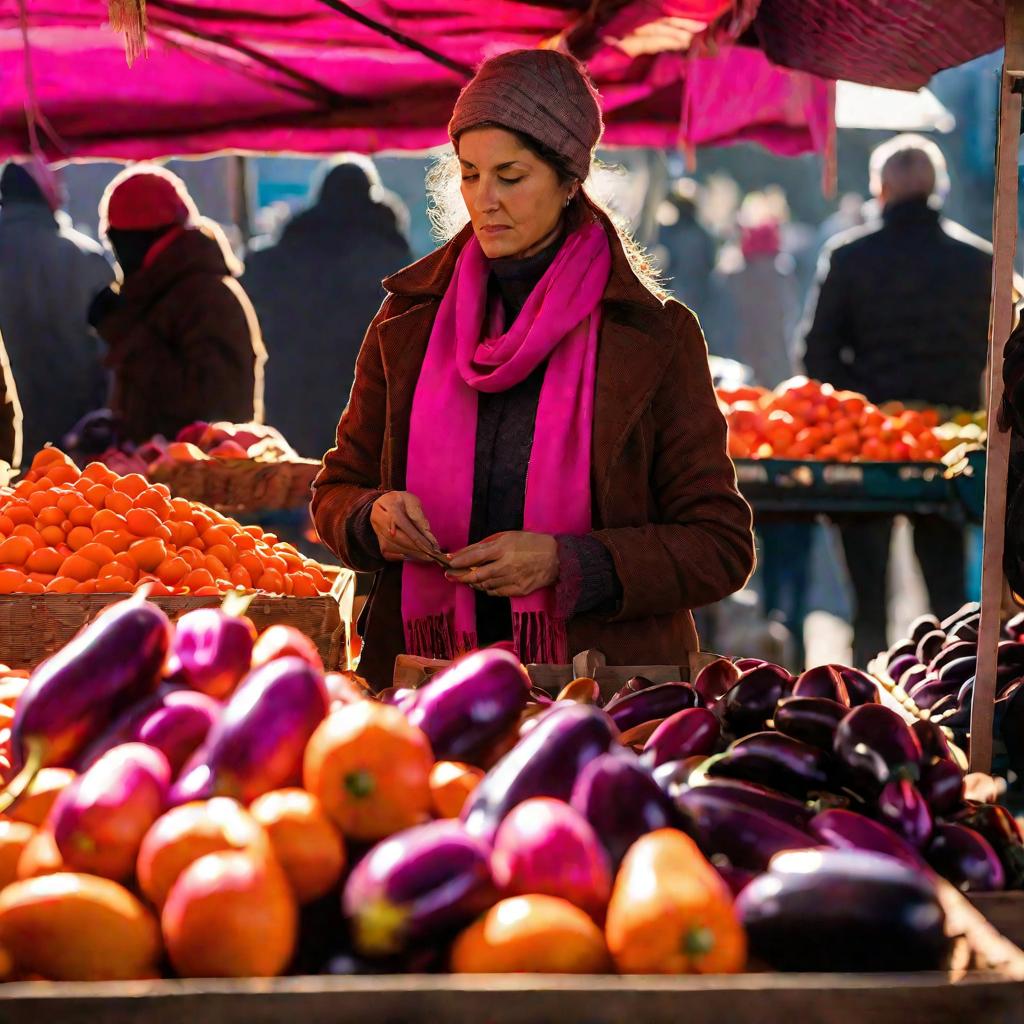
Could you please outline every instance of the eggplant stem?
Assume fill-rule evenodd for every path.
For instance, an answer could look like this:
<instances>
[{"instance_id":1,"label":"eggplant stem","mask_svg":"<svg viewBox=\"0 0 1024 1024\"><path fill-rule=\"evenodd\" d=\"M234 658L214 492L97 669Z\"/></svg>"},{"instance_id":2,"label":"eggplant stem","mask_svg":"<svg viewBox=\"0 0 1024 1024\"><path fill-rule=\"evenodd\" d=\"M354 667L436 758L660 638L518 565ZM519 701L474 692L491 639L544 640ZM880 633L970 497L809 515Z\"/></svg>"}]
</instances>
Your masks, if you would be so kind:
<instances>
[{"instance_id":1,"label":"eggplant stem","mask_svg":"<svg viewBox=\"0 0 1024 1024\"><path fill-rule=\"evenodd\" d=\"M25 795L42 767L43 755L43 748L41 742L29 743L25 763L20 771L7 784L0 793L0 814L8 812Z\"/></svg>"},{"instance_id":2,"label":"eggplant stem","mask_svg":"<svg viewBox=\"0 0 1024 1024\"><path fill-rule=\"evenodd\" d=\"M715 945L715 937L713 931L707 927L698 925L689 929L684 939L684 950L689 957L694 958L707 955L712 951Z\"/></svg>"},{"instance_id":3,"label":"eggplant stem","mask_svg":"<svg viewBox=\"0 0 1024 1024\"><path fill-rule=\"evenodd\" d=\"M352 796L360 799L372 796L376 789L376 782L372 774L366 771L354 771L345 776L344 786Z\"/></svg>"}]
</instances>

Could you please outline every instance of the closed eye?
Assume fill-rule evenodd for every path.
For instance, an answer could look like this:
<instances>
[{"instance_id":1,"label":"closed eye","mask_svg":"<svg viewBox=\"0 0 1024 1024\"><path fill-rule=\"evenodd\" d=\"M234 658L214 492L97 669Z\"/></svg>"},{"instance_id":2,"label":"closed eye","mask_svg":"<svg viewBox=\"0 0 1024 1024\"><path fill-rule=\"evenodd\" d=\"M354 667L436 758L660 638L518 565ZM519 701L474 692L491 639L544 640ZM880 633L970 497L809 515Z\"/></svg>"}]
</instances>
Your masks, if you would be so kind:
<instances>
[{"instance_id":1,"label":"closed eye","mask_svg":"<svg viewBox=\"0 0 1024 1024\"><path fill-rule=\"evenodd\" d=\"M518 178L510 179L499 176L499 181L506 184L512 185L522 181L524 176Z\"/></svg>"}]
</instances>

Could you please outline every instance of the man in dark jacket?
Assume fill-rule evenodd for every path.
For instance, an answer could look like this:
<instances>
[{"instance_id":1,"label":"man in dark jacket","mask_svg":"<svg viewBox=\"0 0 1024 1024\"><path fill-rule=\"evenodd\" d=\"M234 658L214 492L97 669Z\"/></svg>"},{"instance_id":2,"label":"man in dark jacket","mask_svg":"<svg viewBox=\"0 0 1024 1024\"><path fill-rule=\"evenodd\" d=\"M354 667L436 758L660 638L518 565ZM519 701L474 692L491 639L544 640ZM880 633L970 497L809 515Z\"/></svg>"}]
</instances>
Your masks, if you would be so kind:
<instances>
[{"instance_id":1,"label":"man in dark jacket","mask_svg":"<svg viewBox=\"0 0 1024 1024\"><path fill-rule=\"evenodd\" d=\"M366 324L371 321L384 296L381 280L412 261L409 246L399 227L400 202L383 189L373 163L363 158L346 157L328 167L314 204L287 223L277 243L249 254L243 283L254 304L270 355L266 394L267 418L303 456L318 458L334 444L334 424L347 401Z\"/></svg>"},{"instance_id":2,"label":"man in dark jacket","mask_svg":"<svg viewBox=\"0 0 1024 1024\"><path fill-rule=\"evenodd\" d=\"M883 145L871 157L872 190L882 210L882 219L839 235L824 249L803 329L804 363L808 375L842 388L862 392L876 404L896 400L976 409L981 403L982 377L986 361L992 264L991 247L962 227L941 217L939 208L948 184L943 156L934 144L918 136L901 136ZM886 582L892 519L843 523L841 533L856 600L854 651L856 664L863 665L886 645L887 601ZM914 521L914 541L934 613L943 618L965 601L964 533L961 527L940 517L920 517Z\"/></svg>"},{"instance_id":3,"label":"man in dark jacket","mask_svg":"<svg viewBox=\"0 0 1024 1024\"><path fill-rule=\"evenodd\" d=\"M108 379L102 365L101 343L87 324L86 315L92 298L115 277L99 243L72 229L69 218L60 211L61 191L50 170L37 161L9 162L0 175L0 324L23 410L24 458L26 465L47 442L58 443L82 416L104 405Z\"/></svg>"},{"instance_id":4,"label":"man in dark jacket","mask_svg":"<svg viewBox=\"0 0 1024 1024\"><path fill-rule=\"evenodd\" d=\"M266 356L254 310L236 279L241 269L219 227L201 218L181 179L161 167L137 164L118 175L107 188L101 203L101 222L124 277L119 289L101 292L91 306L90 319L109 346L108 365L113 372L110 406L128 439L141 443L157 433L171 438L184 426L196 420L263 421L263 366Z\"/></svg>"}]
</instances>

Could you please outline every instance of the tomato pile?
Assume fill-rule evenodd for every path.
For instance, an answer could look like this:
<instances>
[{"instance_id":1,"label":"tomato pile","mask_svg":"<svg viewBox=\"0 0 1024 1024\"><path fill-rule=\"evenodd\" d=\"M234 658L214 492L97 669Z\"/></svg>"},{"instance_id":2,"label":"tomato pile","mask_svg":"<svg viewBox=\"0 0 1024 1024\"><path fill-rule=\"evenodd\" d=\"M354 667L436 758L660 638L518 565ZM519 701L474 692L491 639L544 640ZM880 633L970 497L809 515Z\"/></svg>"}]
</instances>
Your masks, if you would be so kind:
<instances>
[{"instance_id":1,"label":"tomato pile","mask_svg":"<svg viewBox=\"0 0 1024 1024\"><path fill-rule=\"evenodd\" d=\"M793 378L772 391L759 387L719 388L717 393L729 425L729 451L732 458L778 459L806 459L843 462L864 461L940 461L946 449L935 429L941 423L938 411L909 409L896 402L878 408L862 395L803 378Z\"/></svg>"},{"instance_id":2,"label":"tomato pile","mask_svg":"<svg viewBox=\"0 0 1024 1024\"><path fill-rule=\"evenodd\" d=\"M154 595L213 596L236 590L309 597L328 592L330 583L318 565L258 526L245 526L198 502L172 497L166 485L150 483L140 474L119 475L99 461L80 471L61 450L48 447L37 454L28 473L14 488L0 496L0 594L128 593L145 584Z\"/></svg>"}]
</instances>

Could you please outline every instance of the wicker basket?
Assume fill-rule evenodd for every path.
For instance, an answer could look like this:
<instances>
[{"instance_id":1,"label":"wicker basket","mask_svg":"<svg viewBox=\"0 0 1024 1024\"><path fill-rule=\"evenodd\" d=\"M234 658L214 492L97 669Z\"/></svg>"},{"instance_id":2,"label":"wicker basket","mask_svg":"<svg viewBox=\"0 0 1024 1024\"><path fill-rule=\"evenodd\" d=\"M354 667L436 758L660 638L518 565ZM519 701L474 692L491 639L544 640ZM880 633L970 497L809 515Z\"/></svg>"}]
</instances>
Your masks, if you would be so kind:
<instances>
[{"instance_id":1,"label":"wicker basket","mask_svg":"<svg viewBox=\"0 0 1024 1024\"><path fill-rule=\"evenodd\" d=\"M165 483L174 495L201 502L223 512L237 512L294 508L308 503L313 480L320 467L320 462L306 459L288 462L266 462L248 459L227 460L213 459L206 461L159 463L153 466L147 475L152 481Z\"/></svg>"},{"instance_id":2,"label":"wicker basket","mask_svg":"<svg viewBox=\"0 0 1024 1024\"><path fill-rule=\"evenodd\" d=\"M64 646L88 622L106 606L125 599L121 594L69 595L0 595L0 661L12 668L32 668ZM347 570L340 570L330 593L316 597L300 597L257 594L246 612L259 630L278 623L294 626L313 640L328 670L345 670L348 666L348 639L351 634L352 608L354 596L354 574ZM150 598L173 619L195 608L220 606L220 597L171 596Z\"/></svg>"}]
</instances>

